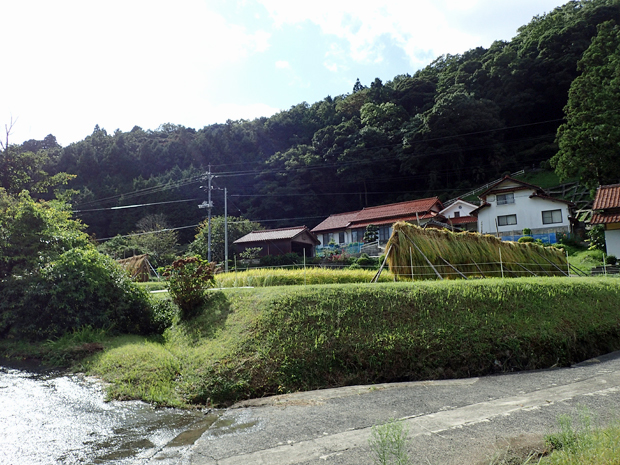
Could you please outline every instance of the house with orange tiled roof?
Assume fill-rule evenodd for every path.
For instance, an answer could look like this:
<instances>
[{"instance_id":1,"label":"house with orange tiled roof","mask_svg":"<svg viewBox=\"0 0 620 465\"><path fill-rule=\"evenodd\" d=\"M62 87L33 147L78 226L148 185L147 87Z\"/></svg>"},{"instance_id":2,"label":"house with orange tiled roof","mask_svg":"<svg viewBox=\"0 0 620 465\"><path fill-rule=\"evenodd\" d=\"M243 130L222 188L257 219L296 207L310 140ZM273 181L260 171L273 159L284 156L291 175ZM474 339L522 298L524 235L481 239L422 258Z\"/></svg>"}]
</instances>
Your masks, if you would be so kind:
<instances>
[{"instance_id":1,"label":"house with orange tiled roof","mask_svg":"<svg viewBox=\"0 0 620 465\"><path fill-rule=\"evenodd\" d=\"M523 235L523 228L531 229L531 235L546 242L556 243L560 234L571 233L572 210L574 206L571 202L549 196L542 188L510 177L510 175L494 183L479 195L481 203L479 207L472 211L471 215L476 216L478 220L478 233L496 235L505 240L516 240Z\"/></svg>"},{"instance_id":2,"label":"house with orange tiled roof","mask_svg":"<svg viewBox=\"0 0 620 465\"><path fill-rule=\"evenodd\" d=\"M605 231L605 238L607 254L620 257L620 184L608 185L600 186L597 190L593 206L593 215L590 221L590 225L604 225Z\"/></svg>"},{"instance_id":3,"label":"house with orange tiled roof","mask_svg":"<svg viewBox=\"0 0 620 465\"><path fill-rule=\"evenodd\" d=\"M234 241L237 252L240 253L249 248L260 248L259 256L274 255L284 255L290 253L296 253L301 256L311 257L315 256L315 247L320 244L315 234L310 231L306 226L299 226L295 227L283 228L278 229L254 231Z\"/></svg>"},{"instance_id":4,"label":"house with orange tiled roof","mask_svg":"<svg viewBox=\"0 0 620 465\"><path fill-rule=\"evenodd\" d=\"M311 230L325 247L332 241L339 245L344 245L362 241L367 226L374 225L379 228L379 242L386 243L392 232L392 225L398 221L406 221L423 226L432 219L444 218L439 213L444 208L442 203L437 197L429 198L365 208L361 210L331 215Z\"/></svg>"}]
</instances>

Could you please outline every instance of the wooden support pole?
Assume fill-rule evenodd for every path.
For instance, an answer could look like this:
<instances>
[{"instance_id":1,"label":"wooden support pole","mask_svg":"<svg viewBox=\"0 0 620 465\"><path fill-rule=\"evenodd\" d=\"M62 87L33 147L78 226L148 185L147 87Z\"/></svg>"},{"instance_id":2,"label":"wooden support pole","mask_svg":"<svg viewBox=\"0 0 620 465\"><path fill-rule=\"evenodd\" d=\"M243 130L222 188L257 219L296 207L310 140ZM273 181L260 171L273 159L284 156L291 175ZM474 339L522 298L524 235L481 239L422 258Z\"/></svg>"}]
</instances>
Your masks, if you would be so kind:
<instances>
[{"instance_id":1,"label":"wooden support pole","mask_svg":"<svg viewBox=\"0 0 620 465\"><path fill-rule=\"evenodd\" d=\"M423 256L427 263L434 271L438 277L442 280L444 279L441 275L426 256L419 248L411 238L409 238L405 233L405 237L409 240L419 253Z\"/></svg>"},{"instance_id":2,"label":"wooden support pole","mask_svg":"<svg viewBox=\"0 0 620 465\"><path fill-rule=\"evenodd\" d=\"M371 281L371 283L375 283L379 281L378 280L385 265L390 252L391 252L393 244L392 246L391 244L387 251L383 262L379 269Z\"/></svg>"},{"instance_id":3,"label":"wooden support pole","mask_svg":"<svg viewBox=\"0 0 620 465\"><path fill-rule=\"evenodd\" d=\"M521 264L517 263L518 267L519 265L520 267L534 276L539 276L537 275L533 272Z\"/></svg>"},{"instance_id":4,"label":"wooden support pole","mask_svg":"<svg viewBox=\"0 0 620 465\"><path fill-rule=\"evenodd\" d=\"M487 278L486 277L479 266L476 262L473 262L476 267L481 275L482 275L483 278Z\"/></svg>"},{"instance_id":5,"label":"wooden support pole","mask_svg":"<svg viewBox=\"0 0 620 465\"><path fill-rule=\"evenodd\" d=\"M461 272L454 266L451 264L446 260L443 257L439 256L441 260L445 263L455 271L462 277L465 279L468 279L466 275L465 275Z\"/></svg>"},{"instance_id":6,"label":"wooden support pole","mask_svg":"<svg viewBox=\"0 0 620 465\"><path fill-rule=\"evenodd\" d=\"M559 271L565 276L569 276L567 273L555 264L542 255L538 253L536 254L538 255L554 267Z\"/></svg>"}]
</instances>

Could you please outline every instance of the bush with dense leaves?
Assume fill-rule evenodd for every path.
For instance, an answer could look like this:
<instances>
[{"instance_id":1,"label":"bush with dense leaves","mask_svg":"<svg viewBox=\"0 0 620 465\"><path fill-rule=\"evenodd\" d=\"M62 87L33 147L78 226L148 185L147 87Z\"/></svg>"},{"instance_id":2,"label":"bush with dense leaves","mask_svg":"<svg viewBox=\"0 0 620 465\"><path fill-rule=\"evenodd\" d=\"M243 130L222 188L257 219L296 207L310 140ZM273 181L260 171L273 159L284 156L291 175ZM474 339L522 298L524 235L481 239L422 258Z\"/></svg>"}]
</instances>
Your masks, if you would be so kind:
<instances>
[{"instance_id":1,"label":"bush with dense leaves","mask_svg":"<svg viewBox=\"0 0 620 465\"><path fill-rule=\"evenodd\" d=\"M214 265L198 257L187 257L175 261L168 267L164 270L164 276L168 279L169 291L174 303L178 305L180 312L180 318L186 320L198 315L201 307L206 301L204 293L207 288L213 287L214 283Z\"/></svg>"},{"instance_id":2,"label":"bush with dense leaves","mask_svg":"<svg viewBox=\"0 0 620 465\"><path fill-rule=\"evenodd\" d=\"M54 338L83 327L104 328L117 333L149 334L154 330L151 305L147 293L136 286L115 261L91 248L76 248L64 253L60 257L37 272L26 276L12 276L0 282L0 336L5 336L35 340Z\"/></svg>"},{"instance_id":3,"label":"bush with dense leaves","mask_svg":"<svg viewBox=\"0 0 620 465\"><path fill-rule=\"evenodd\" d=\"M303 258L295 253L288 253L281 255L268 255L260 257L260 265L266 267L290 266L294 265L303 264Z\"/></svg>"}]
</instances>

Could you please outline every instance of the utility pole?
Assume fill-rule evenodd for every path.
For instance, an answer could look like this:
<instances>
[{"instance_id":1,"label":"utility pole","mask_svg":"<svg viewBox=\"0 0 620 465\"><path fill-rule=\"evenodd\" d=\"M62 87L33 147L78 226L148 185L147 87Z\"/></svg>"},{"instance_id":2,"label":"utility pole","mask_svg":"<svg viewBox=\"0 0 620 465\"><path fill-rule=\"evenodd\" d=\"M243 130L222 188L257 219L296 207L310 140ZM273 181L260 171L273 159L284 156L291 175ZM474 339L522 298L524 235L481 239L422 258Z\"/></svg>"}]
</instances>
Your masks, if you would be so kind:
<instances>
[{"instance_id":1,"label":"utility pole","mask_svg":"<svg viewBox=\"0 0 620 465\"><path fill-rule=\"evenodd\" d=\"M228 238L227 215L227 188L224 188L224 224L225 246L225 272L228 272Z\"/></svg>"},{"instance_id":2,"label":"utility pole","mask_svg":"<svg viewBox=\"0 0 620 465\"><path fill-rule=\"evenodd\" d=\"M208 181L208 187L207 185L208 193L208 202L204 202L197 207L202 208L207 208L208 212L208 259L207 257L208 262L211 262L211 238L212 234L211 223L211 211L213 207L213 203L211 200L211 192L212 188L211 183L214 176L211 174L210 164L208 167L208 171L203 179L204 181L205 177ZM202 185L201 188L205 188Z\"/></svg>"}]
</instances>

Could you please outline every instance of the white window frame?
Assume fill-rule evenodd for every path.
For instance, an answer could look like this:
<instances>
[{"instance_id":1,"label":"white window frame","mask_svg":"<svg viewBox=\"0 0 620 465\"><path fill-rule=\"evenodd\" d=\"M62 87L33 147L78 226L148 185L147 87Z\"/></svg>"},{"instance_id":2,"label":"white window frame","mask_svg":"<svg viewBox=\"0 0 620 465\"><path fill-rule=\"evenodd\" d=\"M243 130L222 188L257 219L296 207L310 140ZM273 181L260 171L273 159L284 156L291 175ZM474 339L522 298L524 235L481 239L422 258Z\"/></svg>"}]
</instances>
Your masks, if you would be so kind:
<instances>
[{"instance_id":1,"label":"white window frame","mask_svg":"<svg viewBox=\"0 0 620 465\"><path fill-rule=\"evenodd\" d=\"M515 203L514 194L514 193L510 192L512 193L501 194L497 194L496 197L497 205L502 205L513 204Z\"/></svg>"},{"instance_id":2,"label":"white window frame","mask_svg":"<svg viewBox=\"0 0 620 465\"><path fill-rule=\"evenodd\" d=\"M497 216L497 222L498 226L505 226L516 225L517 223L517 215L515 214L511 214L509 215L505 215ZM514 222L509 222L510 218L511 219L514 218ZM502 223L503 220L503 225Z\"/></svg>"},{"instance_id":3,"label":"white window frame","mask_svg":"<svg viewBox=\"0 0 620 465\"><path fill-rule=\"evenodd\" d=\"M542 220L543 224L556 224L564 222L563 221L562 209L557 209L555 210L542 211ZM545 219L545 214L550 214L551 216L550 221ZM558 220L556 215L553 214L559 214L559 220Z\"/></svg>"}]
</instances>

